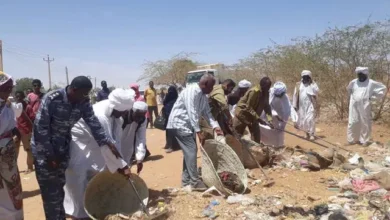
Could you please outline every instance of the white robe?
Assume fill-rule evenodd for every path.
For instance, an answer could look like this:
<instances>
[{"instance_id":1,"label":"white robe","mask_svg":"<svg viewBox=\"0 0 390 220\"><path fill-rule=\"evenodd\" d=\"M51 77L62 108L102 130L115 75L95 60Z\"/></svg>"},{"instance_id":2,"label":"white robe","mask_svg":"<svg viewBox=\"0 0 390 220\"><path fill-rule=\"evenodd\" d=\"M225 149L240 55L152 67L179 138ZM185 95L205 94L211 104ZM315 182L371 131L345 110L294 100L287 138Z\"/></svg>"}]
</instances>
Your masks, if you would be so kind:
<instances>
[{"instance_id":1,"label":"white robe","mask_svg":"<svg viewBox=\"0 0 390 220\"><path fill-rule=\"evenodd\" d=\"M88 126L82 119L71 129L72 139L70 146L70 158L69 165L66 171L66 183L64 187L65 193L64 206L66 214L70 215L77 218L84 218L88 217L84 209L84 192L89 181L93 176L107 168L111 173L116 172L118 168L124 168L127 164L123 159L115 157L109 148L106 146L99 147ZM121 151L121 140L123 119L111 117L112 109L110 109L108 100L104 100L93 105L94 112L105 131L115 142L115 145L120 153Z\"/></svg>"},{"instance_id":2,"label":"white robe","mask_svg":"<svg viewBox=\"0 0 390 220\"><path fill-rule=\"evenodd\" d=\"M289 99L287 95L285 95L280 98L274 96L274 91L272 88L270 91L270 97L269 102L271 107L272 113L272 122L275 128L272 130L263 125L260 124L260 128L261 140L264 144L276 146L276 147L284 145L284 132L279 130L284 130L291 113L291 104ZM266 116L263 111L261 117L266 120ZM276 116L279 116L284 122L279 121Z\"/></svg>"},{"instance_id":3,"label":"white robe","mask_svg":"<svg viewBox=\"0 0 390 220\"><path fill-rule=\"evenodd\" d=\"M8 192L7 185L3 182L2 184L4 188L0 189L0 220L23 220L23 208L19 210L15 209L15 208L11 199ZM3 107L0 113L0 136L6 132L10 131L16 127L16 117L19 117L22 111L21 105L16 104L12 103L11 108ZM9 138L3 140L3 143L0 144L0 149L5 142L9 142ZM13 165L17 166L17 162ZM2 101L0 99L0 104Z\"/></svg>"},{"instance_id":4,"label":"white robe","mask_svg":"<svg viewBox=\"0 0 390 220\"><path fill-rule=\"evenodd\" d=\"M144 158L146 153L146 130L147 120L145 120L140 126L138 130L137 129L137 128L139 124L135 122L133 122L129 124L124 128L123 133L121 140L122 145L121 152L125 161L129 164L135 149L135 157L137 161L143 161Z\"/></svg>"},{"instance_id":5,"label":"white robe","mask_svg":"<svg viewBox=\"0 0 390 220\"><path fill-rule=\"evenodd\" d=\"M372 119L371 118L371 105L370 101L375 100L380 100L385 96L386 92L386 87L382 83L369 79L368 78L365 82L361 82L357 79L353 79L350 83L347 88L350 95L349 116L349 120L347 134L348 142L353 143L358 141L362 144L366 144L370 140L371 134Z\"/></svg>"},{"instance_id":6,"label":"white robe","mask_svg":"<svg viewBox=\"0 0 390 220\"><path fill-rule=\"evenodd\" d=\"M316 96L318 95L319 89L316 83L314 81L311 85L306 85L301 82L300 84L299 91L295 88L294 90L293 103L294 108L298 107L299 105L298 110L297 112L298 116L295 122L297 123L299 128L305 131L311 135L315 135L315 118L316 116L315 107L312 101L311 102L311 97ZM297 92L299 92L299 99L298 101L296 97Z\"/></svg>"}]
</instances>

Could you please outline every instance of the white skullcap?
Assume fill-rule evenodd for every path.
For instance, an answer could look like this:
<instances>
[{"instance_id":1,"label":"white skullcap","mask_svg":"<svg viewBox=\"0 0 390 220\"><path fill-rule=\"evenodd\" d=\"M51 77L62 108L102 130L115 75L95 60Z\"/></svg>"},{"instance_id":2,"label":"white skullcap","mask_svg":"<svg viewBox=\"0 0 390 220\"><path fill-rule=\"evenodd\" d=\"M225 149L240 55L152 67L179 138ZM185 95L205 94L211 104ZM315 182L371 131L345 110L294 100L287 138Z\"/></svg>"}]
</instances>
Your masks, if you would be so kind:
<instances>
[{"instance_id":1,"label":"white skullcap","mask_svg":"<svg viewBox=\"0 0 390 220\"><path fill-rule=\"evenodd\" d=\"M281 95L281 94L286 92L287 90L286 86L283 82L277 81L276 83L275 81L274 88L274 94L277 95Z\"/></svg>"},{"instance_id":2,"label":"white skullcap","mask_svg":"<svg viewBox=\"0 0 390 220\"><path fill-rule=\"evenodd\" d=\"M251 82L248 81L244 79L245 80L241 80L238 84L238 87L241 88L250 88L252 86Z\"/></svg>"},{"instance_id":3,"label":"white skullcap","mask_svg":"<svg viewBox=\"0 0 390 220\"><path fill-rule=\"evenodd\" d=\"M135 94L134 90L130 89L127 89L117 88L110 93L108 99L112 108L118 111L123 111L130 110L133 106L133 105L135 98Z\"/></svg>"},{"instance_id":4,"label":"white skullcap","mask_svg":"<svg viewBox=\"0 0 390 220\"><path fill-rule=\"evenodd\" d=\"M148 105L143 101L136 101L133 106L133 110L135 111L140 110L138 111L146 112L148 108Z\"/></svg>"},{"instance_id":5,"label":"white skullcap","mask_svg":"<svg viewBox=\"0 0 390 220\"><path fill-rule=\"evenodd\" d=\"M311 71L307 70L303 70L301 74L302 78L304 76L310 76L311 78L312 74Z\"/></svg>"},{"instance_id":6,"label":"white skullcap","mask_svg":"<svg viewBox=\"0 0 390 220\"><path fill-rule=\"evenodd\" d=\"M0 72L0 86L6 83L13 78L12 77L12 76L9 75L1 71Z\"/></svg>"},{"instance_id":7,"label":"white skullcap","mask_svg":"<svg viewBox=\"0 0 390 220\"><path fill-rule=\"evenodd\" d=\"M356 74L361 73L362 73L366 75L370 74L369 73L368 67L356 67L355 72Z\"/></svg>"}]
</instances>

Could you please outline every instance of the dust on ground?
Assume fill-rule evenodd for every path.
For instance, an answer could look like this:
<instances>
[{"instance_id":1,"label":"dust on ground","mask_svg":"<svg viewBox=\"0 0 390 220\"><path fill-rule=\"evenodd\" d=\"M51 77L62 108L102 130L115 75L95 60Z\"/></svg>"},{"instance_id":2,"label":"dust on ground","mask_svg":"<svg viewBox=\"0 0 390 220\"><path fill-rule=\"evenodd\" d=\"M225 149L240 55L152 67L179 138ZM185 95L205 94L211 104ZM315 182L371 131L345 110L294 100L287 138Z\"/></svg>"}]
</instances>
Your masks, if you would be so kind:
<instances>
[{"instance_id":1,"label":"dust on ground","mask_svg":"<svg viewBox=\"0 0 390 220\"><path fill-rule=\"evenodd\" d=\"M152 155L144 165L144 169L141 176L147 184L150 190L150 198L152 202L159 197L164 197L165 201L174 210L168 219L194 219L201 218L203 209L213 200L218 200L221 204L215 207L215 211L220 215L218 219L240 219L243 215L243 211L250 211L251 207L233 204L228 204L224 198L216 196L210 197L201 197L199 193L167 193L167 188L180 188L183 157L181 150L167 155L163 149L165 142L165 132L155 129L147 129L147 145ZM342 179L348 174L329 169L316 172L306 172L284 168L272 169L265 170L275 181L275 185L269 188L265 188L259 185L250 186L250 191L247 195L253 198L262 197L276 198L283 204L297 205L305 207L323 203L327 201L329 197L338 193L328 189L327 182L333 179ZM43 209L39 188L35 177L35 173L25 174L22 171L21 176L23 188L24 202L24 211L25 219L32 220L38 220L45 219ZM317 127L319 131L317 135L324 138L330 142L344 144L346 143L346 130L347 123L319 123ZM293 147L298 145L305 149L321 150L324 149L311 143L286 134L285 137L285 145ZM377 124L373 126L373 137L375 141L386 143L390 140L390 132L385 125ZM344 147L363 156L369 153L364 147L355 145L355 146ZM25 165L26 154L21 149L18 162L20 171L26 170L26 163ZM261 177L260 171L256 169L252 171L256 176ZM296 130L288 126L289 131L297 133ZM200 152L197 159L200 163Z\"/></svg>"}]
</instances>

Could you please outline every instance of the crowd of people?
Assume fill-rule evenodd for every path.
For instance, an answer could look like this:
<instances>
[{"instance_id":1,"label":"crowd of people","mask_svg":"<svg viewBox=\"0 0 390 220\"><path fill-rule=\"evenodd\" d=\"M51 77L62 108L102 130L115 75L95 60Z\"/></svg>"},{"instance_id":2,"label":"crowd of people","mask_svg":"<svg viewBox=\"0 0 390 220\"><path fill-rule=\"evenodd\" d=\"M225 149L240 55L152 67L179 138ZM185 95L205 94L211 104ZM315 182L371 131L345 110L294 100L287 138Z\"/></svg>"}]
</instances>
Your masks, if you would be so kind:
<instances>
[{"instance_id":1,"label":"crowd of people","mask_svg":"<svg viewBox=\"0 0 390 220\"><path fill-rule=\"evenodd\" d=\"M118 172L131 179L131 165L136 164L138 175L143 169L143 162L150 154L146 145L146 133L148 125L154 128L154 118L161 117L165 118L166 143L164 147L167 153L182 149L183 159L182 186L201 191L208 189L199 176L197 164L197 138L202 146L206 138L204 130L211 129L213 138L224 143L224 137L229 134L241 139L247 128L253 140L277 147L284 146L284 130L290 117L296 128L305 131L307 140L315 140L315 124L320 108L319 101L320 90L311 72L305 69L301 74L301 81L295 85L291 103L287 93L287 86L281 80L274 83L267 77L262 78L254 85L244 79L237 83L230 79L217 84L213 75L204 74L198 83L188 86L181 91L174 85L170 86L167 93L163 95L163 107L159 115L157 100L158 95L153 82L149 82L149 86L141 96L138 84L131 84L128 89L109 90L105 81L101 83L102 89L97 96L97 103L92 105L88 98L93 85L86 76L75 77L67 87L44 94L41 91L42 84L40 80L33 80L31 91L15 91L15 103L9 102L9 97L13 90L14 81L10 75L0 72L0 219L9 220L23 220L23 206L22 189L17 160L21 144L27 153L27 172L35 171L41 193L46 219L63 220L67 215L75 219L89 219L84 209L83 198L87 185L93 176L102 171ZM386 87L381 83L370 79L367 67L356 67L357 78L351 81L347 88L350 95L350 110L348 126L348 144L358 144L367 145L371 137L371 100L381 100L386 94Z\"/></svg>"}]
</instances>

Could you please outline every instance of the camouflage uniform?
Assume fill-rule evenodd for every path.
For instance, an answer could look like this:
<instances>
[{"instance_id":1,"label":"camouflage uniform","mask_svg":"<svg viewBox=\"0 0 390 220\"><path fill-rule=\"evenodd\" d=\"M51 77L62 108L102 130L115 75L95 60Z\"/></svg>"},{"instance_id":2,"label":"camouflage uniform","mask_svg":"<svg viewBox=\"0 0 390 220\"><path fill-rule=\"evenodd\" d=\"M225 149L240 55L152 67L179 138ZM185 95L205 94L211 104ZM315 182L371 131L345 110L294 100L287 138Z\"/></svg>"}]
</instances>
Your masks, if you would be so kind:
<instances>
[{"instance_id":1,"label":"camouflage uniform","mask_svg":"<svg viewBox=\"0 0 390 220\"><path fill-rule=\"evenodd\" d=\"M263 110L266 114L268 119L272 116L271 109L269 102L269 93L263 93L259 84L246 92L246 94L241 98L237 104L235 111L235 116L233 120L233 128L236 133L242 136L244 133L247 126L251 132L252 138L255 142L260 143L261 138L260 133L259 120Z\"/></svg>"},{"instance_id":2,"label":"camouflage uniform","mask_svg":"<svg viewBox=\"0 0 390 220\"><path fill-rule=\"evenodd\" d=\"M71 140L71 129L74 125L81 117L87 123L95 139L100 146L114 142L108 138L99 121L95 116L91 105L89 101L79 104L71 104L68 100L65 88L48 93L43 99L35 120L32 141L32 150L35 160L36 175L41 191L45 211L46 219L51 220L65 220L65 213L63 205L64 196L65 172L68 165L69 157L69 144ZM52 168L48 162L53 160L57 160L58 165L57 169Z\"/></svg>"}]
</instances>

